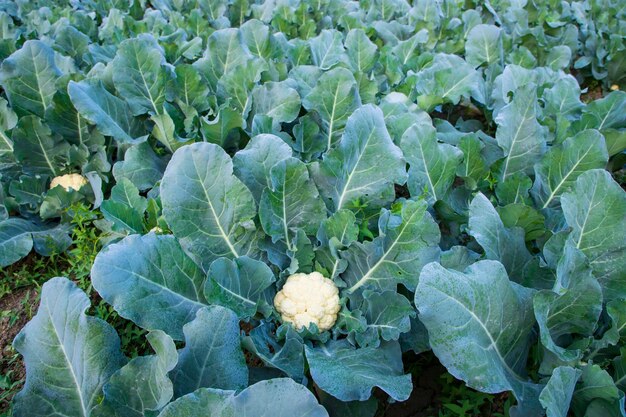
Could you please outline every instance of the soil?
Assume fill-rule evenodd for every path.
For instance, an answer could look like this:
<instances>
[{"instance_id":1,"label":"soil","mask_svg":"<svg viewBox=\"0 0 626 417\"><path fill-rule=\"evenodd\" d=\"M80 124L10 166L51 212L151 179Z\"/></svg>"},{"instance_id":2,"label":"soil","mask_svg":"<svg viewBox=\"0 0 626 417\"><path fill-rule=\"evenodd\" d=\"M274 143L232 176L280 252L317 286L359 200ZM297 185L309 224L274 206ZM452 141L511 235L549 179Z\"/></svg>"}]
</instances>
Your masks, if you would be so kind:
<instances>
[{"instance_id":1,"label":"soil","mask_svg":"<svg viewBox=\"0 0 626 417\"><path fill-rule=\"evenodd\" d=\"M7 383L13 385L10 390L15 393L20 389L25 377L25 370L22 360L16 358L16 353L12 347L12 342L17 334L30 318L28 312L35 312L39 304L39 300L33 288L19 288L0 299L0 312L10 312L10 314L0 316L0 376L7 376ZM4 394L0 394L0 416L4 416L8 412L12 395L4 398Z\"/></svg>"}]
</instances>

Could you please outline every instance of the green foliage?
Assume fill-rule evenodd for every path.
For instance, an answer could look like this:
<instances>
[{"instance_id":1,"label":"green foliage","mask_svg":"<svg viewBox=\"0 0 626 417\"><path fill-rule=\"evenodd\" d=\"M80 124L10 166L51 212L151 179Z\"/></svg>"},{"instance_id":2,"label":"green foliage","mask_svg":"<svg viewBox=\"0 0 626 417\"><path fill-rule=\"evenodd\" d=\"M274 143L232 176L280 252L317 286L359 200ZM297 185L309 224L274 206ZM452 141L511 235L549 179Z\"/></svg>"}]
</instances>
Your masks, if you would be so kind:
<instances>
[{"instance_id":1,"label":"green foliage","mask_svg":"<svg viewBox=\"0 0 626 417\"><path fill-rule=\"evenodd\" d=\"M378 399L376 387L398 402L409 398L413 387L402 353L432 351L452 375L484 393L508 392L511 417L623 415L624 301L626 297L626 194L620 183L626 158L625 10L618 1L473 2L418 0L248 2L236 0L169 1L38 0L0 3L0 258L2 294L32 284L44 286L40 310L14 341L30 372L15 402L15 416L116 416L223 415L374 415ZM298 329L280 319L272 300L290 274L314 271L327 275L338 287L341 307L335 327L321 333L314 324ZM441 412L458 416L478 414L487 397L463 388L449 393ZM66 173L85 184L77 189L50 185ZM586 87L595 94L582 99Z\"/></svg>"}]
</instances>

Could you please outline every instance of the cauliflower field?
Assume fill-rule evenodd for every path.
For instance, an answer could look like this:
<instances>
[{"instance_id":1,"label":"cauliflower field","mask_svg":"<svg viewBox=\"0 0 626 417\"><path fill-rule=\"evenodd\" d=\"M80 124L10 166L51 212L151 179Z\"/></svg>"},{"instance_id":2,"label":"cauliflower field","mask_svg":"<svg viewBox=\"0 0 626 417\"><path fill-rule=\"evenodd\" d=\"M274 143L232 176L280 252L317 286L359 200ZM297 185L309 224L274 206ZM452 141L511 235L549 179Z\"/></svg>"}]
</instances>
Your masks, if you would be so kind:
<instances>
[{"instance_id":1,"label":"cauliflower field","mask_svg":"<svg viewBox=\"0 0 626 417\"><path fill-rule=\"evenodd\" d=\"M87 270L86 276L46 277L37 311L11 342L27 370L23 387L12 399L9 414L18 417L299 417L395 417L392 406L416 399L421 357L434 356L469 396L499 394L507 401L498 412L431 410L433 416L626 417L626 24L624 1L306 0L0 0L0 263L3 286L38 262ZM9 374L0 379L0 388L8 390Z\"/></svg>"}]
</instances>

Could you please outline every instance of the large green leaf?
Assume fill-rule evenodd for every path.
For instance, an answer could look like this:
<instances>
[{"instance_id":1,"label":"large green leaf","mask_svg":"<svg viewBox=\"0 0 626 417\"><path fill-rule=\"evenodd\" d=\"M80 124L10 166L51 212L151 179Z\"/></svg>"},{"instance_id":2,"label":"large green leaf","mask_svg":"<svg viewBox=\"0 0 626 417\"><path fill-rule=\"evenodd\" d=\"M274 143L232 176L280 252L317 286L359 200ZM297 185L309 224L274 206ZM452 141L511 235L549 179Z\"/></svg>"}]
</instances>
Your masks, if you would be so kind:
<instances>
[{"instance_id":1,"label":"large green leaf","mask_svg":"<svg viewBox=\"0 0 626 417\"><path fill-rule=\"evenodd\" d=\"M438 143L435 128L430 124L415 124L406 130L402 138L400 145L410 166L409 172L408 185L411 195L418 196L426 190L426 197L429 203L433 204L438 200L443 199L454 181L456 170L463 157L462 151L452 145Z\"/></svg>"},{"instance_id":2,"label":"large green leaf","mask_svg":"<svg viewBox=\"0 0 626 417\"><path fill-rule=\"evenodd\" d=\"M340 210L322 222L317 234L317 238L320 244L316 251L316 260L326 271L329 278L334 279L346 269L347 261L339 256L338 250L345 248L357 240L359 230L356 222L356 218L353 212L349 210Z\"/></svg>"},{"instance_id":3,"label":"large green leaf","mask_svg":"<svg viewBox=\"0 0 626 417\"><path fill-rule=\"evenodd\" d=\"M289 123L296 119L300 111L301 104L301 100L297 91L289 86L285 83L273 82L268 82L255 88L252 92L252 103L251 116L263 115L271 118L274 126L279 126L279 123Z\"/></svg>"},{"instance_id":4,"label":"large green leaf","mask_svg":"<svg viewBox=\"0 0 626 417\"><path fill-rule=\"evenodd\" d=\"M304 97L303 105L307 110L316 112L320 115L328 149L338 141L344 128L348 118L361 104L356 81L351 72L344 68L339 67L325 72L318 80L314 88Z\"/></svg>"},{"instance_id":5,"label":"large green leaf","mask_svg":"<svg viewBox=\"0 0 626 417\"><path fill-rule=\"evenodd\" d=\"M555 369L546 386L542 391L540 395L540 401L543 407L546 409L547 417L567 417L570 403L575 386L581 374L580 370L567 366L563 366Z\"/></svg>"},{"instance_id":6,"label":"large green leaf","mask_svg":"<svg viewBox=\"0 0 626 417\"><path fill-rule=\"evenodd\" d=\"M173 398L173 386L171 381L168 377L168 372L172 370L177 362L176 348L173 340L162 331L156 330L148 334L147 338L156 355L142 356L136 357L114 374L104 386L104 401L94 412L94 417L143 417L161 409Z\"/></svg>"},{"instance_id":7,"label":"large green leaf","mask_svg":"<svg viewBox=\"0 0 626 417\"><path fill-rule=\"evenodd\" d=\"M511 277L517 281L521 281L523 268L532 257L526 248L523 229L516 227L510 229L505 227L498 213L487 198L480 192L472 201L469 208L469 232L484 249L487 259L496 260L502 263Z\"/></svg>"},{"instance_id":8,"label":"large green leaf","mask_svg":"<svg viewBox=\"0 0 626 417\"><path fill-rule=\"evenodd\" d=\"M326 29L321 31L317 37L310 39L309 44L311 51L312 60L315 65L324 70L327 70L345 59L345 52L342 41L343 37L341 33L337 30L330 30Z\"/></svg>"},{"instance_id":9,"label":"large green leaf","mask_svg":"<svg viewBox=\"0 0 626 417\"><path fill-rule=\"evenodd\" d=\"M185 347L179 351L179 362L170 374L174 384L175 398L195 391L199 388L217 388L227 390L231 389L235 390L246 387L248 383L248 370L241 347L239 332L239 321L237 317L231 310L218 306L210 306L198 310L195 319L184 326L183 330L185 337Z\"/></svg>"},{"instance_id":10,"label":"large green leaf","mask_svg":"<svg viewBox=\"0 0 626 417\"><path fill-rule=\"evenodd\" d=\"M562 194L571 188L579 175L591 169L600 169L605 167L608 161L608 155L604 139L597 130L585 130L564 141L562 145L553 147L535 167L535 180L532 192L541 208L546 208Z\"/></svg>"},{"instance_id":11,"label":"large green leaf","mask_svg":"<svg viewBox=\"0 0 626 417\"><path fill-rule=\"evenodd\" d=\"M292 326L288 327L283 341L279 344L274 326L266 322L262 322L259 326L251 330L249 335L243 339L242 343L245 348L256 355L268 366L278 369L297 381L302 381L304 377L304 355L303 340L296 332Z\"/></svg>"},{"instance_id":12,"label":"large green leaf","mask_svg":"<svg viewBox=\"0 0 626 417\"><path fill-rule=\"evenodd\" d=\"M110 303L121 316L133 321L142 327L151 330L158 329L164 331L176 340L183 340L183 325L193 319L199 309L207 304L202 291L205 275L183 251L174 237L170 235L157 235L151 233L143 236L131 235L118 243L108 246L99 253L94 262L91 273L92 281L94 286L103 299Z\"/></svg>"},{"instance_id":13,"label":"large green leaf","mask_svg":"<svg viewBox=\"0 0 626 417\"><path fill-rule=\"evenodd\" d=\"M484 98L481 93L481 87L484 82L479 72L477 71L461 57L450 54L438 53L434 57L430 64L417 73L415 86L418 94L422 97L418 97L418 104L427 111L435 106L444 102L459 103L462 97L469 97L471 96L480 102L484 102Z\"/></svg>"},{"instance_id":14,"label":"large green leaf","mask_svg":"<svg viewBox=\"0 0 626 417\"><path fill-rule=\"evenodd\" d=\"M204 289L204 293L208 302L220 305L231 309L243 320L255 315L265 300L265 293L275 280L273 272L265 263L244 256L234 260L219 258L212 263L210 267Z\"/></svg>"},{"instance_id":15,"label":"large green leaf","mask_svg":"<svg viewBox=\"0 0 626 417\"><path fill-rule=\"evenodd\" d=\"M570 339L575 335L586 336L592 336L595 329L602 309L602 292L598 281L593 277L591 269L584 255L569 242L564 248L564 252L557 267L557 282L553 291L544 290L536 293L533 300L535 315L539 324L541 340L544 347L556 355L560 360L569 362L580 359L582 352L577 349L567 349L558 345L559 338Z\"/></svg>"},{"instance_id":16,"label":"large green leaf","mask_svg":"<svg viewBox=\"0 0 626 417\"><path fill-rule=\"evenodd\" d=\"M594 274L602 286L605 299L626 298L626 241L624 237L626 233L626 193L611 177L606 170L597 169L585 172L579 176L571 191L562 195L561 200L564 215L568 225L572 228L570 237L576 248L581 250L588 258Z\"/></svg>"},{"instance_id":17,"label":"large green leaf","mask_svg":"<svg viewBox=\"0 0 626 417\"><path fill-rule=\"evenodd\" d=\"M295 158L289 158L276 163L271 169L269 187L264 190L259 205L259 217L264 230L274 241L283 240L290 251L292 247L292 240L296 229L302 229L306 234L313 235L318 230L319 226L326 218L326 208L314 183L310 179L306 164Z\"/></svg>"},{"instance_id":18,"label":"large green leaf","mask_svg":"<svg viewBox=\"0 0 626 417\"><path fill-rule=\"evenodd\" d=\"M252 385L236 395L234 391L227 391L212 389L200 389L195 392L182 397L168 405L157 417L202 417L209 416L232 417L246 416L265 417L328 417L326 410L318 404L314 395L304 386L299 384L288 378L282 378L262 381Z\"/></svg>"},{"instance_id":19,"label":"large green leaf","mask_svg":"<svg viewBox=\"0 0 626 417\"><path fill-rule=\"evenodd\" d=\"M132 182L140 191L145 191L152 188L161 179L166 166L166 161L158 157L148 142L129 147L124 154L124 159L115 163L113 167L113 174L117 182L125 178Z\"/></svg>"},{"instance_id":20,"label":"large green leaf","mask_svg":"<svg viewBox=\"0 0 626 417\"><path fill-rule=\"evenodd\" d=\"M372 241L362 243L354 242L341 256L348 260L348 268L341 276L348 286L348 292L352 293L361 288L390 289L395 289L397 284L401 283L411 290L415 289L421 268L428 263L438 259L440 234L439 228L427 210L427 203L423 200L414 201L405 200L396 212L383 209L379 221L379 236Z\"/></svg>"},{"instance_id":21,"label":"large green leaf","mask_svg":"<svg viewBox=\"0 0 626 417\"><path fill-rule=\"evenodd\" d=\"M536 87L532 85L527 85L516 90L513 100L500 111L495 120L498 126L496 133L496 139L499 145L504 151L505 157L500 168L500 180L504 182L517 172L528 173L533 165L544 153L546 141L546 129L538 123L536 116L537 109Z\"/></svg>"},{"instance_id":22,"label":"large green leaf","mask_svg":"<svg viewBox=\"0 0 626 417\"><path fill-rule=\"evenodd\" d=\"M13 109L20 115L33 114L40 117L44 117L46 108L51 104L53 96L56 91L56 81L62 74L55 62L55 54L52 48L40 40L29 40L17 51L3 61L0 70L0 82L6 93Z\"/></svg>"},{"instance_id":23,"label":"large green leaf","mask_svg":"<svg viewBox=\"0 0 626 417\"><path fill-rule=\"evenodd\" d=\"M345 45L350 63L353 69L357 73L362 73L370 71L377 61L378 56L377 51L377 46L368 37L363 29L357 28L350 30L346 36Z\"/></svg>"},{"instance_id":24,"label":"large green leaf","mask_svg":"<svg viewBox=\"0 0 626 417\"><path fill-rule=\"evenodd\" d=\"M233 163L234 171L238 178L247 186L254 196L256 201L259 201L265 188L270 187L271 183L270 171L275 164L292 156L292 150L284 141L277 136L269 134L263 134L252 137L244 149L237 152L233 158Z\"/></svg>"},{"instance_id":25,"label":"large green leaf","mask_svg":"<svg viewBox=\"0 0 626 417\"><path fill-rule=\"evenodd\" d=\"M111 136L120 143L137 143L145 141L147 137L147 133L139 120L132 115L129 106L122 100L108 92L100 82L91 83L87 81L76 82L70 81L68 88L68 92L73 104L81 116L93 123L103 135Z\"/></svg>"},{"instance_id":26,"label":"large green leaf","mask_svg":"<svg viewBox=\"0 0 626 417\"><path fill-rule=\"evenodd\" d=\"M475 26L468 32L465 44L465 55L467 62L475 67L477 67L485 63L489 65L496 62L500 58L502 51L500 43L502 29L494 25L480 24Z\"/></svg>"},{"instance_id":27,"label":"large green leaf","mask_svg":"<svg viewBox=\"0 0 626 417\"><path fill-rule=\"evenodd\" d=\"M242 40L240 30L236 28L219 29L209 36L207 43L207 49L203 57L193 64L208 81L213 91L217 91L217 83L223 74L230 72L232 69L245 64L252 56L245 47Z\"/></svg>"},{"instance_id":28,"label":"large green leaf","mask_svg":"<svg viewBox=\"0 0 626 417\"><path fill-rule=\"evenodd\" d=\"M356 334L356 340L360 346L378 346L381 339L385 341L398 340L401 334L408 332L411 328L410 318L416 316L415 310L407 298L393 290L389 290L381 292L366 290L363 294L364 300L363 304L360 308L363 312L367 325L364 331Z\"/></svg>"},{"instance_id":29,"label":"large green leaf","mask_svg":"<svg viewBox=\"0 0 626 417\"><path fill-rule=\"evenodd\" d=\"M363 203L367 203L369 208L373 210L377 209L394 199L394 183L403 184L406 180L405 161L400 150L392 141L385 126L382 110L372 105L366 105L355 111L348 119L344 133L338 145L327 153L323 161L312 165L313 175L322 195L334 212L347 207L355 200L359 199Z\"/></svg>"},{"instance_id":30,"label":"large green leaf","mask_svg":"<svg viewBox=\"0 0 626 417\"><path fill-rule=\"evenodd\" d=\"M17 417L47 416L54 417L89 417L97 405L102 394L102 388L114 372L124 364L125 359L120 350L120 341L114 329L104 321L85 315L85 311L89 308L89 299L75 284L64 278L53 278L43 285L40 307L37 314L20 332L14 341L14 348L23 355L28 372L24 388L14 398L13 414Z\"/></svg>"},{"instance_id":31,"label":"large green leaf","mask_svg":"<svg viewBox=\"0 0 626 417\"><path fill-rule=\"evenodd\" d=\"M170 227L185 249L193 255L207 271L212 261L222 256L226 256L231 258L246 255L254 256L258 251L256 244L257 231L252 220L256 213L256 207L252 194L244 184L234 176L231 158L217 145L205 143L197 143L179 148L174 154L164 174L160 188L163 207L163 214Z\"/></svg>"},{"instance_id":32,"label":"large green leaf","mask_svg":"<svg viewBox=\"0 0 626 417\"><path fill-rule=\"evenodd\" d=\"M318 387L342 401L364 401L370 398L372 389L377 386L398 401L405 401L413 390L410 375L404 374L399 343L395 342L386 342L375 348L371 347L356 349L348 341L344 340L330 341L325 345L315 347L305 346L307 360L309 364L312 378Z\"/></svg>"},{"instance_id":33,"label":"large green leaf","mask_svg":"<svg viewBox=\"0 0 626 417\"><path fill-rule=\"evenodd\" d=\"M168 78L166 71L163 66L165 62L163 51L151 34L142 34L135 38L126 40L120 44L116 57L112 62L112 76L115 87L128 104L133 114L137 116L148 113L154 115L160 114L165 100L165 91Z\"/></svg>"},{"instance_id":34,"label":"large green leaf","mask_svg":"<svg viewBox=\"0 0 626 417\"><path fill-rule=\"evenodd\" d=\"M541 387L527 381L524 374L528 349L534 321L531 298L533 292L510 281L502 264L494 261L479 261L462 272L446 269L436 263L428 264L422 271L415 295L415 303L420 313L419 319L427 327L432 350L452 375L465 381L468 386L484 392L494 393L508 390L513 391L521 409L525 409L528 414L520 414L527 416L541 415L538 397Z\"/></svg>"},{"instance_id":35,"label":"large green leaf","mask_svg":"<svg viewBox=\"0 0 626 417\"><path fill-rule=\"evenodd\" d=\"M22 165L24 172L37 175L40 174L51 176L55 176L60 175L69 161L69 144L59 136L53 134L48 126L42 122L42 120L35 116L25 116L20 119L17 126L13 131L14 153L15 157Z\"/></svg>"}]
</instances>

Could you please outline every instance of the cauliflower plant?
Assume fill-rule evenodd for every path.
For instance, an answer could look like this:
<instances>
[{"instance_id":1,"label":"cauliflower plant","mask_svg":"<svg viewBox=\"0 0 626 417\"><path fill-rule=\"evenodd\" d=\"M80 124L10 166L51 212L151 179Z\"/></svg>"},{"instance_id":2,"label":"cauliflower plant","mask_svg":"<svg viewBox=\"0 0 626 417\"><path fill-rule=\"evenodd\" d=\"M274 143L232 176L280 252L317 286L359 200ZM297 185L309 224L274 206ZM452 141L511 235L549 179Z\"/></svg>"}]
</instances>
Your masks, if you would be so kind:
<instances>
[{"instance_id":1,"label":"cauliflower plant","mask_svg":"<svg viewBox=\"0 0 626 417\"><path fill-rule=\"evenodd\" d=\"M317 271L309 274L299 273L290 275L282 289L274 298L274 304L277 310L281 314L283 321L291 323L299 330L314 322L321 332L330 329L337 319L337 314L340 309L338 289L331 279L326 278Z\"/></svg>"},{"instance_id":2,"label":"cauliflower plant","mask_svg":"<svg viewBox=\"0 0 626 417\"><path fill-rule=\"evenodd\" d=\"M72 189L77 191L84 185L88 183L87 179L83 176L79 174L65 174L67 175L58 176L52 179L50 186L50 190L58 186L62 186L66 191L70 191Z\"/></svg>"}]
</instances>

